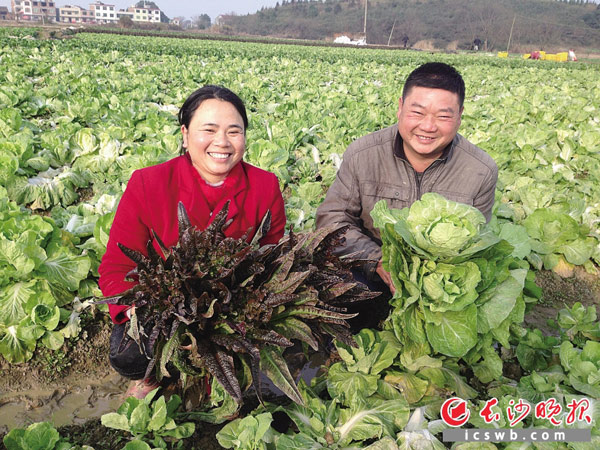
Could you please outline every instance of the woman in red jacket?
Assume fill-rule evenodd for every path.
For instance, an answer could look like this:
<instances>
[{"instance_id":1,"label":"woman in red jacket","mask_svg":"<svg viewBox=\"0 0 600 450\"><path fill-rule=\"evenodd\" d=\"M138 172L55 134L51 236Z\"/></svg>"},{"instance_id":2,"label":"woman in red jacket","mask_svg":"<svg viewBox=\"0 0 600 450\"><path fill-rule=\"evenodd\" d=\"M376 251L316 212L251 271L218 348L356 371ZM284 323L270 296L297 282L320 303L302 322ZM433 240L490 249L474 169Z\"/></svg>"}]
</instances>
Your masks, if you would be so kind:
<instances>
[{"instance_id":1,"label":"woman in red jacket","mask_svg":"<svg viewBox=\"0 0 600 450\"><path fill-rule=\"evenodd\" d=\"M210 224L213 211L219 212L226 202L230 201L228 219L234 220L224 233L227 237L239 238L251 228L257 229L267 211L271 210L272 220L270 231L260 240L261 244L277 243L283 235L286 221L283 200L276 176L242 161L245 148L245 133L248 123L245 107L241 99L234 92L219 86L207 85L191 94L181 108L178 115L183 139L182 155L164 163L134 172L120 201L111 229L107 250L101 262L99 284L104 296L116 295L132 287L135 283L124 280L126 274L135 267L135 263L125 256L118 247L117 242L147 255L146 244L151 238L151 230L155 231L167 247L175 245L178 239L177 204L182 201L193 225L203 230ZM126 394L142 398L159 385L154 378L142 379L149 362L132 339L125 339L130 306L109 305L109 312L115 325L111 337L110 363L118 373L133 380ZM152 242L158 251L159 244Z\"/></svg>"}]
</instances>

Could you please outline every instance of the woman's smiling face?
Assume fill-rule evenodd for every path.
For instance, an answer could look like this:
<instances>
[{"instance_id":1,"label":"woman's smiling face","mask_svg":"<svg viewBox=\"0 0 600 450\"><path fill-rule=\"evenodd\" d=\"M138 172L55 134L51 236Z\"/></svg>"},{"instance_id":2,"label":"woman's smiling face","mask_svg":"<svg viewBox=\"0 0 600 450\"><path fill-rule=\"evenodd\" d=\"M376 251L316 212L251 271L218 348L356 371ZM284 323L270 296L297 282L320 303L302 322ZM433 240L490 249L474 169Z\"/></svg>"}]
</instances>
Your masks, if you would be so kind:
<instances>
[{"instance_id":1,"label":"woman's smiling face","mask_svg":"<svg viewBox=\"0 0 600 450\"><path fill-rule=\"evenodd\" d=\"M207 99L202 102L194 113L188 127L182 125L181 129L183 136L183 147L188 150L192 163L201 176L206 182L214 184L223 181L235 165L242 160L245 149L245 134L244 123L241 115L231 103L217 99Z\"/></svg>"}]
</instances>

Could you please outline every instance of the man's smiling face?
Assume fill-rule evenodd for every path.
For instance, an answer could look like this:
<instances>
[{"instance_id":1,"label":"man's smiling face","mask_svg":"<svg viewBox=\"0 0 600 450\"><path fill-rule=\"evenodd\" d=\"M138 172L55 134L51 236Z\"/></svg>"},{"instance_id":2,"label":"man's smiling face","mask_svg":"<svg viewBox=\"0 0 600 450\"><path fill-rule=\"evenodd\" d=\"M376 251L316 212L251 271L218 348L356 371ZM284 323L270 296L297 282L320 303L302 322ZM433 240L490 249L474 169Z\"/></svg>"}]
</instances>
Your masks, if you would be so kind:
<instances>
[{"instance_id":1,"label":"man's smiling face","mask_svg":"<svg viewBox=\"0 0 600 450\"><path fill-rule=\"evenodd\" d=\"M404 152L408 160L434 160L440 157L444 149L454 138L461 123L462 108L459 103L459 98L457 94L446 90L426 87L413 87L399 103L398 118L398 129L403 141Z\"/></svg>"}]
</instances>

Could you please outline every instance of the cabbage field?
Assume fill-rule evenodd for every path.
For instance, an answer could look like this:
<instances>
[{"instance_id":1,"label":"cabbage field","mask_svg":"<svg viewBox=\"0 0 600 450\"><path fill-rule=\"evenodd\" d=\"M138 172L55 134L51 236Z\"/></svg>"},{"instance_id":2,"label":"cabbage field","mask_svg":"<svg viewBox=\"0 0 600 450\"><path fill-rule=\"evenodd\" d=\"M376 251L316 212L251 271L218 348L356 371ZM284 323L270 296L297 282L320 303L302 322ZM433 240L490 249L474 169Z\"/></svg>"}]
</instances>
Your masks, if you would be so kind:
<instances>
[{"instance_id":1,"label":"cabbage field","mask_svg":"<svg viewBox=\"0 0 600 450\"><path fill-rule=\"evenodd\" d=\"M399 293L393 300L391 316L381 330L363 330L356 337L358 349L336 342L338 361L310 386L300 381L297 391L304 403L265 406L228 424L217 437L224 448L252 449L333 448L441 448L440 402L452 396L468 399L472 409L482 409L489 398L496 398L504 412L520 397L534 404L553 397L563 406L580 399L600 398L600 327L594 306L580 305L574 297L557 313L553 337L522 326L523 315L540 301L540 290L534 283L536 274L549 270L568 278L576 268L598 279L600 244L600 64L501 59L485 54L439 54L409 51L309 47L79 33L66 39L36 39L32 29L0 29L0 238L0 357L5 365L27 364L41 348L57 353L85 330L83 318L96 308L89 299L99 296L98 269L118 202L133 171L176 157L182 144L176 114L187 95L204 84L222 84L245 100L250 120L245 160L278 175L289 222L296 232L314 229L315 211L335 177L347 145L356 138L394 123L403 81L414 68L427 61L444 61L458 68L466 83L465 111L459 132L489 153L500 167L493 218L487 229L467 212L461 212L459 223L474 222L467 239L472 251L440 256L416 237L411 216L380 208L374 214L382 229ZM175 448L177 440L194 449L189 437L206 422L221 423L237 411L230 397L213 381L213 397L200 415L178 415L177 396L126 403L103 423L137 439L114 448ZM50 423L13 430L5 439L6 448L69 448ZM593 443L545 443L543 448L599 448L598 410L590 424ZM296 425L283 433L270 426L276 411L285 412ZM454 207L427 197L421 210L445 211ZM552 427L549 418L529 418L516 427ZM538 448L538 444L498 444L497 448ZM449 311L431 305L443 301L461 303ZM474 414L469 423L476 428L491 428ZM519 376L510 377L505 370L509 363L519 367ZM42 436L48 437L46 447L29 444ZM461 444L456 448L483 448L483 444ZM504 415L495 427L508 428ZM445 330L460 337L448 342Z\"/></svg>"}]
</instances>

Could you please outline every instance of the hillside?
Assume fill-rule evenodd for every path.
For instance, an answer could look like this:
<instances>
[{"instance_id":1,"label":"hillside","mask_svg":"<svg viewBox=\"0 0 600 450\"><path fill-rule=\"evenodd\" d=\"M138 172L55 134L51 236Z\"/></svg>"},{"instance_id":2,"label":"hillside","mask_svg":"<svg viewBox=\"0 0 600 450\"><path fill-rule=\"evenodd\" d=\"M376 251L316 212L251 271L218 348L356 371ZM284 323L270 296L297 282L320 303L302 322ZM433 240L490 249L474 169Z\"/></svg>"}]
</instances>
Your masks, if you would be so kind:
<instances>
[{"instance_id":1,"label":"hillside","mask_svg":"<svg viewBox=\"0 0 600 450\"><path fill-rule=\"evenodd\" d=\"M489 50L506 49L513 20L514 24L511 40L511 51L523 51L535 48L551 50L566 47L600 49L600 6L593 3L580 4L549 0L370 0L367 9L367 31L366 36L368 44L401 45L404 36L408 37L408 46L423 48L469 49L476 38L482 40L482 46ZM282 4L243 16L229 15L221 17L221 29L228 33L257 35L304 39L331 40L342 33L356 38L363 37L365 5L364 0L308 1L283 0Z\"/></svg>"}]
</instances>

